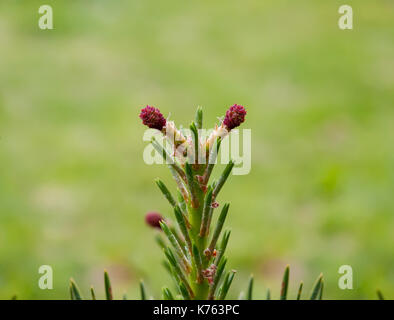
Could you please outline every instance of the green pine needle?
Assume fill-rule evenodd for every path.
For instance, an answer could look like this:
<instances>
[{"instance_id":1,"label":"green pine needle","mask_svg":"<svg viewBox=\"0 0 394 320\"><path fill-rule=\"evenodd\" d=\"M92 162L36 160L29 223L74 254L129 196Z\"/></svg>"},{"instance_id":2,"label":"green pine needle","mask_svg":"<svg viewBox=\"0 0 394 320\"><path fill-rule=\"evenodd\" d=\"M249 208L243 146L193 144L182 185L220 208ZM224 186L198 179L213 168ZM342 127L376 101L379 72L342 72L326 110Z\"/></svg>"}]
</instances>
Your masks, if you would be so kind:
<instances>
[{"instance_id":1,"label":"green pine needle","mask_svg":"<svg viewBox=\"0 0 394 320\"><path fill-rule=\"evenodd\" d=\"M186 242L186 243L190 253L191 251L191 246L192 248L190 236L189 234L187 225L189 224L186 217L182 214L180 207L177 204L174 208L174 213L180 230Z\"/></svg>"},{"instance_id":2,"label":"green pine needle","mask_svg":"<svg viewBox=\"0 0 394 320\"><path fill-rule=\"evenodd\" d=\"M185 301L186 300L191 300L191 296L189 291L186 286L182 281L179 285L179 287L181 294Z\"/></svg>"},{"instance_id":3,"label":"green pine needle","mask_svg":"<svg viewBox=\"0 0 394 320\"><path fill-rule=\"evenodd\" d=\"M190 274L191 268L191 266L189 261L185 255L184 251L182 249L181 245L177 239L174 234L170 229L165 222L161 221L160 220L160 224L161 228L165 234L172 245L176 253L181 260L182 261L182 265L186 272Z\"/></svg>"},{"instance_id":4,"label":"green pine needle","mask_svg":"<svg viewBox=\"0 0 394 320\"><path fill-rule=\"evenodd\" d=\"M107 271L105 269L104 272L104 280L105 288L106 300L113 300L112 289L110 279Z\"/></svg>"},{"instance_id":5,"label":"green pine needle","mask_svg":"<svg viewBox=\"0 0 394 320\"><path fill-rule=\"evenodd\" d=\"M253 275L251 275L249 281L248 286L247 295L246 299L248 300L252 300L252 296L253 290L254 279Z\"/></svg>"},{"instance_id":6,"label":"green pine needle","mask_svg":"<svg viewBox=\"0 0 394 320\"><path fill-rule=\"evenodd\" d=\"M231 285L235 275L236 271L232 270L233 271L229 271L226 276L220 289L220 293L218 295L218 300L223 300L225 299Z\"/></svg>"},{"instance_id":7,"label":"green pine needle","mask_svg":"<svg viewBox=\"0 0 394 320\"><path fill-rule=\"evenodd\" d=\"M194 145L194 158L192 162L192 163L197 164L199 163L199 159L200 147L199 141L198 130L196 125L193 121L192 124L190 126L190 131L191 129Z\"/></svg>"},{"instance_id":8,"label":"green pine needle","mask_svg":"<svg viewBox=\"0 0 394 320\"><path fill-rule=\"evenodd\" d=\"M177 191L177 195L180 208L183 214L186 215L187 211L187 208L185 200L182 194L178 189Z\"/></svg>"},{"instance_id":9,"label":"green pine needle","mask_svg":"<svg viewBox=\"0 0 394 320\"><path fill-rule=\"evenodd\" d=\"M95 292L93 286L90 287L90 291L92 299L92 300L96 300L96 297Z\"/></svg>"},{"instance_id":10,"label":"green pine needle","mask_svg":"<svg viewBox=\"0 0 394 320\"><path fill-rule=\"evenodd\" d=\"M194 294L183 272L182 271L180 266L172 251L168 246L164 251L165 254L172 268L173 268L172 273L175 278L179 278L179 279L184 285L188 292L189 296L193 297L195 295Z\"/></svg>"},{"instance_id":11,"label":"green pine needle","mask_svg":"<svg viewBox=\"0 0 394 320\"><path fill-rule=\"evenodd\" d=\"M215 199L218 195L223 186L227 180L227 179L231 172L234 166L234 162L231 160L227 165L224 170L218 181L216 182L215 187L213 192L213 196Z\"/></svg>"},{"instance_id":12,"label":"green pine needle","mask_svg":"<svg viewBox=\"0 0 394 320\"><path fill-rule=\"evenodd\" d=\"M207 192L205 197L203 210L202 213L202 220L200 230L200 237L204 237L208 234L209 228L209 218L211 211L212 199L212 195L213 191L210 185L207 189Z\"/></svg>"},{"instance_id":13,"label":"green pine needle","mask_svg":"<svg viewBox=\"0 0 394 320\"><path fill-rule=\"evenodd\" d=\"M270 289L267 289L266 301L267 300L271 300L271 294Z\"/></svg>"},{"instance_id":14,"label":"green pine needle","mask_svg":"<svg viewBox=\"0 0 394 320\"><path fill-rule=\"evenodd\" d=\"M221 142L222 141L220 137L218 137L215 141L213 146L211 148L208 159L208 164L206 168L203 176L204 178L204 183L207 184L209 180L214 167L216 163L217 156L220 148Z\"/></svg>"},{"instance_id":15,"label":"green pine needle","mask_svg":"<svg viewBox=\"0 0 394 320\"><path fill-rule=\"evenodd\" d=\"M140 292L141 300L147 300L147 298L145 286L143 280L140 280L140 284L139 282L140 288Z\"/></svg>"},{"instance_id":16,"label":"green pine needle","mask_svg":"<svg viewBox=\"0 0 394 320\"><path fill-rule=\"evenodd\" d=\"M202 283L204 279L203 277L202 268L202 259L197 247L195 244L193 244L192 249L193 256L195 263L197 275L197 283Z\"/></svg>"},{"instance_id":17,"label":"green pine needle","mask_svg":"<svg viewBox=\"0 0 394 320\"><path fill-rule=\"evenodd\" d=\"M213 252L214 248L215 250L216 243L219 237L223 227L229 208L229 203L226 203L223 207L223 208L217 222L215 230L210 244L208 248L210 252Z\"/></svg>"},{"instance_id":18,"label":"green pine needle","mask_svg":"<svg viewBox=\"0 0 394 320\"><path fill-rule=\"evenodd\" d=\"M324 284L324 280L322 279L320 291L319 296L319 298L317 299L322 300L323 294Z\"/></svg>"},{"instance_id":19,"label":"green pine needle","mask_svg":"<svg viewBox=\"0 0 394 320\"><path fill-rule=\"evenodd\" d=\"M187 183L191 197L191 205L195 208L197 208L199 205L197 194L197 189L199 188L196 184L193 172L191 165L187 162L185 163L185 167L186 179Z\"/></svg>"},{"instance_id":20,"label":"green pine needle","mask_svg":"<svg viewBox=\"0 0 394 320\"><path fill-rule=\"evenodd\" d=\"M224 257L217 268L215 276L212 284L211 285L208 295L208 300L213 300L215 296L216 289L221 279L221 277L224 271L227 261L226 257L225 259Z\"/></svg>"},{"instance_id":21,"label":"green pine needle","mask_svg":"<svg viewBox=\"0 0 394 320\"><path fill-rule=\"evenodd\" d=\"M379 290L377 290L378 301L379 300L385 300L383 295L381 291Z\"/></svg>"},{"instance_id":22,"label":"green pine needle","mask_svg":"<svg viewBox=\"0 0 394 320\"><path fill-rule=\"evenodd\" d=\"M171 206L175 207L176 206L176 202L171 193L164 183L158 178L154 180L156 184L159 188L168 201L171 205Z\"/></svg>"},{"instance_id":23,"label":"green pine needle","mask_svg":"<svg viewBox=\"0 0 394 320\"><path fill-rule=\"evenodd\" d=\"M77 285L73 279L70 279L70 290L71 300L82 300L82 296L79 289Z\"/></svg>"},{"instance_id":24,"label":"green pine needle","mask_svg":"<svg viewBox=\"0 0 394 320\"><path fill-rule=\"evenodd\" d=\"M229 238L231 234L231 230L227 229L223 234L221 242L219 247L219 251L215 260L215 265L217 266L219 265L221 260L224 255L229 239Z\"/></svg>"},{"instance_id":25,"label":"green pine needle","mask_svg":"<svg viewBox=\"0 0 394 320\"><path fill-rule=\"evenodd\" d=\"M300 300L301 298L302 291L303 287L303 283L301 280L297 295L297 300Z\"/></svg>"},{"instance_id":26,"label":"green pine needle","mask_svg":"<svg viewBox=\"0 0 394 320\"><path fill-rule=\"evenodd\" d=\"M195 117L195 122L197 129L202 129L203 123L203 114L202 107L199 106L197 109Z\"/></svg>"},{"instance_id":27,"label":"green pine needle","mask_svg":"<svg viewBox=\"0 0 394 320\"><path fill-rule=\"evenodd\" d=\"M321 289L323 276L324 275L320 274L313 287L310 299L312 300L316 300L318 297Z\"/></svg>"},{"instance_id":28,"label":"green pine needle","mask_svg":"<svg viewBox=\"0 0 394 320\"><path fill-rule=\"evenodd\" d=\"M281 292L280 296L280 300L286 300L287 298L288 287L289 281L289 265L287 265L285 269L285 270L282 282Z\"/></svg>"},{"instance_id":29,"label":"green pine needle","mask_svg":"<svg viewBox=\"0 0 394 320\"><path fill-rule=\"evenodd\" d=\"M162 289L162 293L164 301L165 300L175 300L170 290L170 289L165 287L165 288Z\"/></svg>"},{"instance_id":30,"label":"green pine needle","mask_svg":"<svg viewBox=\"0 0 394 320\"><path fill-rule=\"evenodd\" d=\"M153 137L151 141L152 145L156 150L163 158L166 164L168 164L185 182L186 177L184 172L179 165L175 162L173 158L168 152L168 151L163 148L157 140Z\"/></svg>"}]
</instances>

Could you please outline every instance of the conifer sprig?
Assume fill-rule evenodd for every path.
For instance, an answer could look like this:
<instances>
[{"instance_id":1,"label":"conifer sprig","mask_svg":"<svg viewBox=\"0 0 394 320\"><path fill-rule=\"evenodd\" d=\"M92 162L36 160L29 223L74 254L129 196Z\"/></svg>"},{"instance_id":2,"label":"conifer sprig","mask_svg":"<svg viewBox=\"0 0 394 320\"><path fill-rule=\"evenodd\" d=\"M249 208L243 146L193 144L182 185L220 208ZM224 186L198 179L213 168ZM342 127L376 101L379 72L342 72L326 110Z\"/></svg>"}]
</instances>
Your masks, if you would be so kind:
<instances>
[{"instance_id":1,"label":"conifer sprig","mask_svg":"<svg viewBox=\"0 0 394 320\"><path fill-rule=\"evenodd\" d=\"M190 137L178 130L173 121L163 121L163 117L159 109L149 106L141 110L140 117L145 125L158 130L163 134L166 143L172 142L171 153L155 139L151 141L154 148L163 158L169 167L178 187L176 200L162 180L156 178L156 184L173 209L180 232L178 236L176 229L168 225L165 219L158 219L160 226L172 248L167 247L160 237L158 244L165 249L165 254L168 260L172 277L179 280L178 294L187 299L216 299L226 297L236 272L227 272L224 282L220 282L227 260L224 255L230 234L229 230L223 233L222 241L218 244L229 208L229 204L224 204L215 226L211 225L214 209L219 205L215 200L228 178L234 166L234 161L229 162L215 184L209 185L209 181L216 163L221 143L233 128L238 127L245 119L246 112L244 106L234 105L228 109L224 118L208 137L204 140L200 132L203 126L203 116L202 107L197 109L194 121L190 125ZM167 289L163 289L163 297L168 299L172 296Z\"/></svg>"}]
</instances>

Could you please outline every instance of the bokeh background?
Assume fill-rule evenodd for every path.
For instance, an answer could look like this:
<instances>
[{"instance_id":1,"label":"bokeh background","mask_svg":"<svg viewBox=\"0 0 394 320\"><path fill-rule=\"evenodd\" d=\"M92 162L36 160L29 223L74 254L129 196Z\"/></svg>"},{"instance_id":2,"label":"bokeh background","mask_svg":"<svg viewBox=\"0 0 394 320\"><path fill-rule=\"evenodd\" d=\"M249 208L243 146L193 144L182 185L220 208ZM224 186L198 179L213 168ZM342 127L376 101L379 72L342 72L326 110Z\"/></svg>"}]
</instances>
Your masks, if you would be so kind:
<instances>
[{"instance_id":1,"label":"bokeh background","mask_svg":"<svg viewBox=\"0 0 394 320\"><path fill-rule=\"evenodd\" d=\"M171 188L175 187L165 166L147 166L142 160L144 128L138 117L139 110L148 103L159 108L179 124L189 125L197 105L204 106L205 127L211 127L230 105L237 103L247 106L248 114L244 128L252 129L252 172L245 176L232 176L218 200L232 200L228 224L233 229L229 245L229 266L238 271L230 296L235 297L245 289L250 272L256 276L255 298L263 298L269 286L274 297L278 295L282 273L286 264L291 264L290 296L295 296L299 280L304 280L307 293L321 271L325 277L325 297L333 299L375 298L375 289L380 288L387 297L394 298L394 152L394 4L391 0L325 1L307 0L127 1L71 1L1 0L0 8L0 298L7 299L15 294L22 299L68 299L68 278L74 277L86 296L91 283L103 298L102 270L107 267L112 279L116 299L127 293L130 298L138 298L138 280L144 278L151 294L158 298L161 287L171 282L161 265L162 254L153 240L154 232L144 224L144 212L155 210L171 217L168 204L152 181L159 175ZM55 30L43 31L38 28L38 7L44 4L53 5ZM338 7L343 4L353 5L355 29L343 31L338 28ZM338 268L345 264L353 266L354 290L338 289ZM54 273L54 290L39 290L39 265L52 265Z\"/></svg>"}]
</instances>

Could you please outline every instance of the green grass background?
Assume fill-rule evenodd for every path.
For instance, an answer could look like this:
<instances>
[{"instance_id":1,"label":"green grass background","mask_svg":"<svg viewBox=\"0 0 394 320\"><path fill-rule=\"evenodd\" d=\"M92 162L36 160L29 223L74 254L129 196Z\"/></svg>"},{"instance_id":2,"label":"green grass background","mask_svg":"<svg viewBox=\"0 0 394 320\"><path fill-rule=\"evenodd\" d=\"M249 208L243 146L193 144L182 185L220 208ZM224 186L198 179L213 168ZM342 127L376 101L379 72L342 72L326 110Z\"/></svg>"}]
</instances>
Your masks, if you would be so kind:
<instances>
[{"instance_id":1,"label":"green grass background","mask_svg":"<svg viewBox=\"0 0 394 320\"><path fill-rule=\"evenodd\" d=\"M102 270L107 268L112 278L116 299L126 291L130 298L138 298L138 280L144 278L151 294L157 298L161 287L171 282L160 265L162 254L153 241L153 232L143 224L145 211L156 210L171 217L168 204L152 181L159 175L171 188L175 188L165 167L146 165L142 160L144 128L138 117L139 110L148 103L158 107L179 124L189 125L197 105L204 106L205 127L211 127L230 105L237 103L247 106L248 114L244 128L252 128L252 172L245 176L232 176L219 197L221 202L232 200L227 225L233 229L229 245L229 266L238 271L230 296L235 297L245 288L250 272L256 276L255 298L263 298L269 286L274 297L279 294L281 276L286 264L292 265L290 296L295 296L299 280L304 280L307 292L321 271L326 278L325 297L342 299L375 298L375 288L381 288L387 297L394 298L394 152L394 3L388 0L330 1L283 0L119 1L1 0L0 5L0 298L53 299L68 298L68 280L72 275L86 294L91 283L103 298ZM341 31L337 26L339 6L346 3L354 7L354 30ZM43 31L38 28L38 7L43 4L53 5L55 30ZM54 273L54 290L40 290L38 268L45 264L52 265ZM338 268L345 264L353 266L354 290L340 290Z\"/></svg>"}]
</instances>

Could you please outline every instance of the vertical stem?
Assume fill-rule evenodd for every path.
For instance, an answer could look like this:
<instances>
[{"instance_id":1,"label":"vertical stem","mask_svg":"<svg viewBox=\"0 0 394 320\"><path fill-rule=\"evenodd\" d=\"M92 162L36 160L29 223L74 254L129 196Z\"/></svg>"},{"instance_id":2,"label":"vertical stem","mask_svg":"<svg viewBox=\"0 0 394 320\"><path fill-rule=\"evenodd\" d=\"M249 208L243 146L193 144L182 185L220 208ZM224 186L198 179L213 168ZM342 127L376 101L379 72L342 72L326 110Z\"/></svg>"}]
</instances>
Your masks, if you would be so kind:
<instances>
[{"instance_id":1,"label":"vertical stem","mask_svg":"<svg viewBox=\"0 0 394 320\"><path fill-rule=\"evenodd\" d=\"M200 237L200 229L202 220L204 197L205 199L205 193L200 188L196 188L196 192L195 195L199 204L196 208L192 206L189 200L188 208L189 214L189 220L191 227L190 232L190 237L197 248L200 255L200 257L204 257L204 251L207 245L207 237ZM206 300L208 295L209 287L208 283L205 280L200 283L197 282L198 273L194 264L193 266L193 270L190 276L190 281L193 291L195 295L195 299L200 300ZM193 176L198 173L193 172Z\"/></svg>"}]
</instances>

